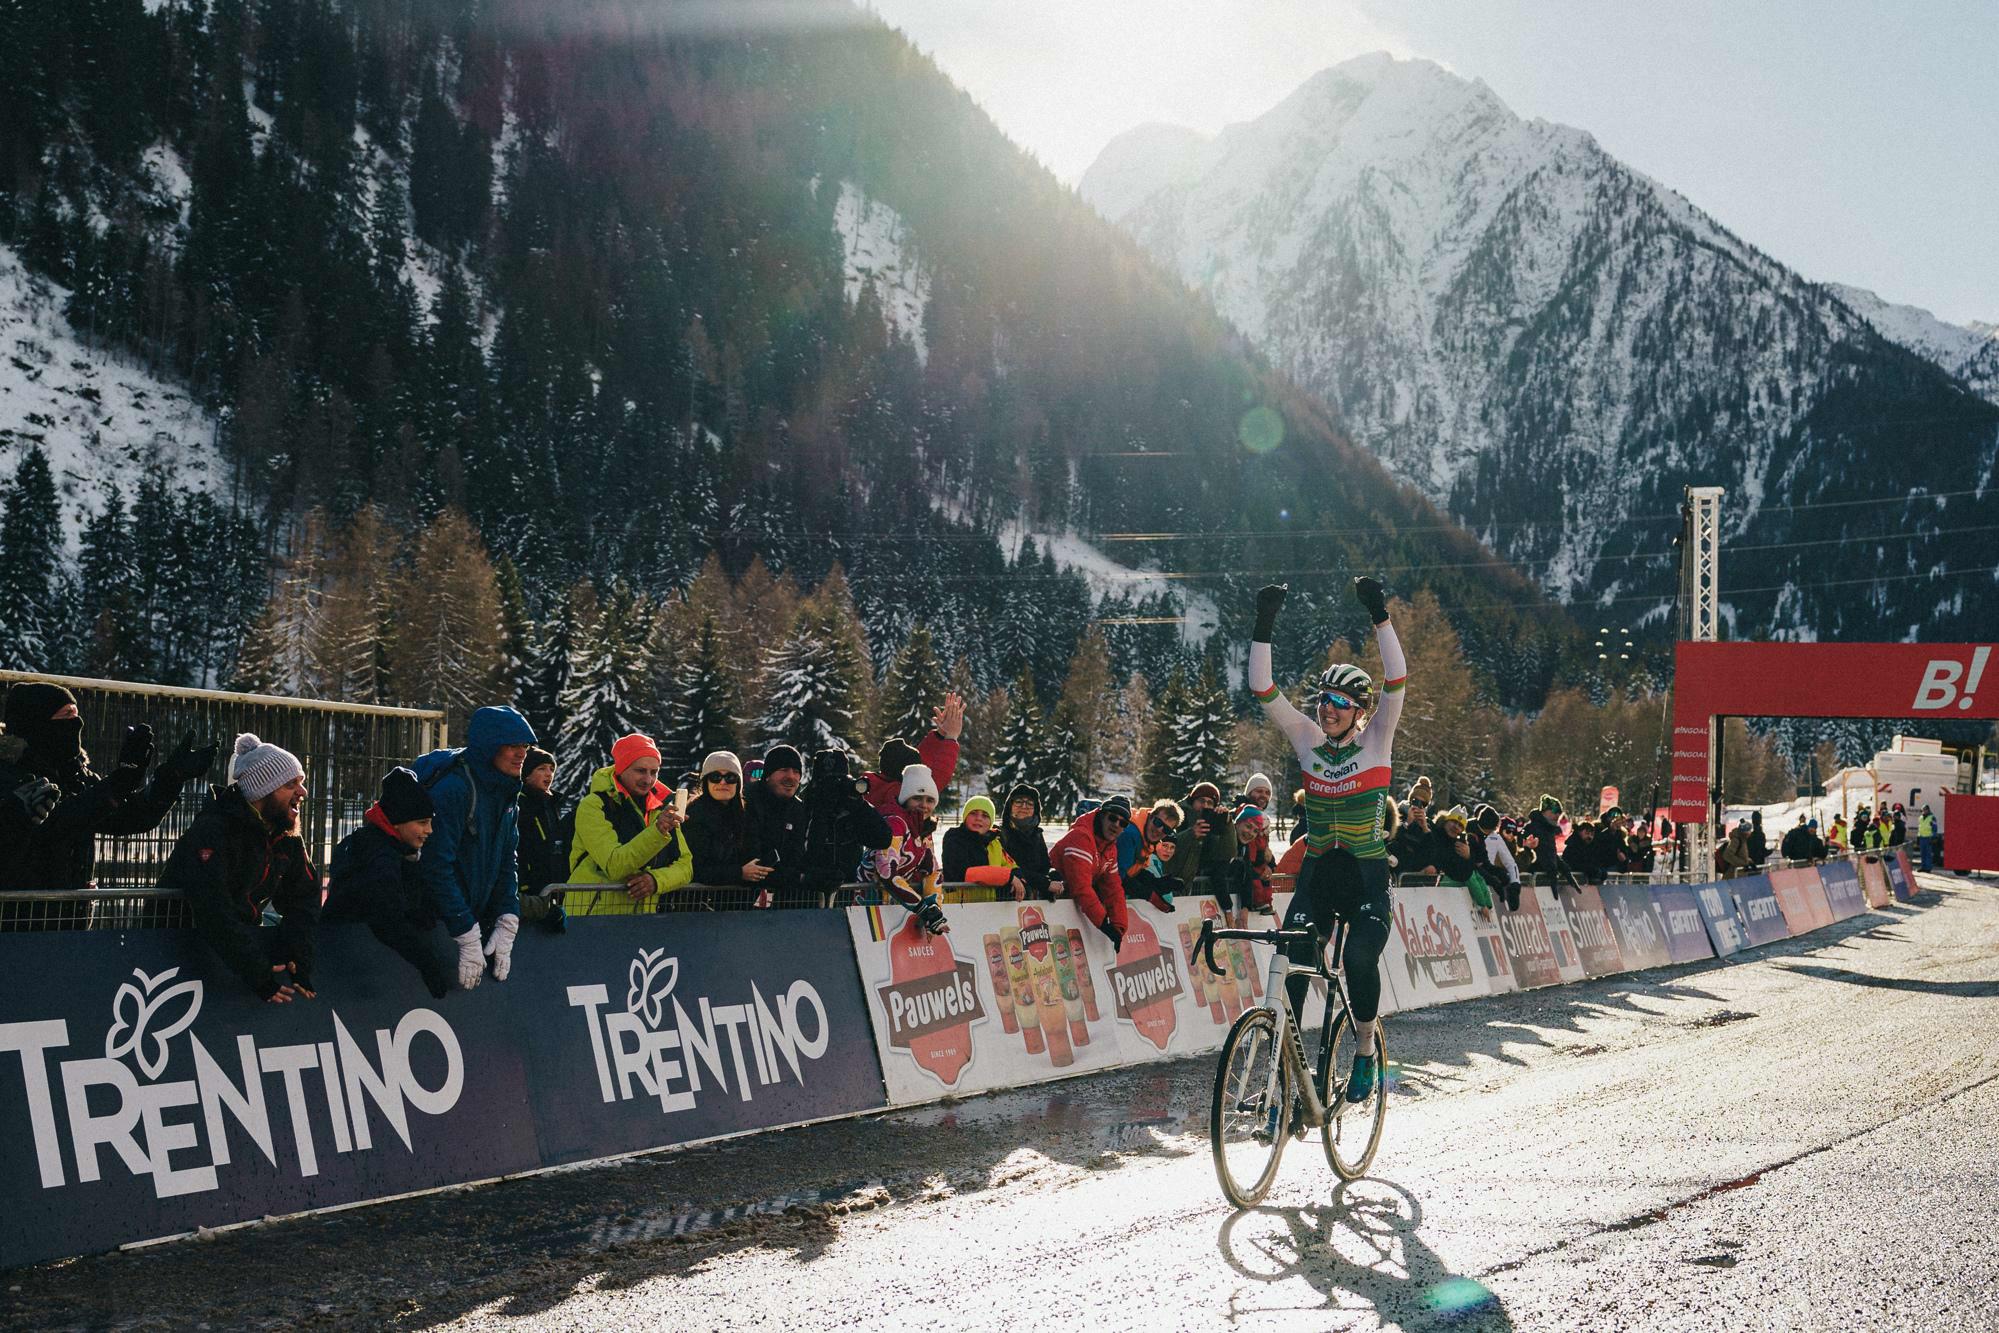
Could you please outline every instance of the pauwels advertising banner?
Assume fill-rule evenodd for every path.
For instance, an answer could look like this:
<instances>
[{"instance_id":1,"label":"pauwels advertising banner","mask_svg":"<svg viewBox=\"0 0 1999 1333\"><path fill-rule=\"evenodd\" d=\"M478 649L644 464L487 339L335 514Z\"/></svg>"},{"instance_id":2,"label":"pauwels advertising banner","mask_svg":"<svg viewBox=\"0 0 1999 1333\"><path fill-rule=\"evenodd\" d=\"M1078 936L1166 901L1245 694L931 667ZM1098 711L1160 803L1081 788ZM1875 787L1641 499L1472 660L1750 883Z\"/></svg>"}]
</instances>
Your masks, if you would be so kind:
<instances>
[{"instance_id":1,"label":"pauwels advertising banner","mask_svg":"<svg viewBox=\"0 0 1999 1333\"><path fill-rule=\"evenodd\" d=\"M1596 891L1615 935L1623 965L1629 971L1668 965L1675 961L1668 947L1664 924L1654 904L1653 892L1647 885L1603 886ZM1705 942L1705 933L1698 920L1697 908L1692 931Z\"/></svg>"},{"instance_id":2,"label":"pauwels advertising banner","mask_svg":"<svg viewBox=\"0 0 1999 1333\"><path fill-rule=\"evenodd\" d=\"M932 937L900 906L848 908L846 915L890 1101L899 1104L1024 1085L1127 1062L1100 978L1098 955L1108 956L1107 942L1066 902L960 904L949 909L950 934Z\"/></svg>"},{"instance_id":3,"label":"pauwels advertising banner","mask_svg":"<svg viewBox=\"0 0 1999 1333\"><path fill-rule=\"evenodd\" d=\"M1141 901L1128 903L1131 927L1114 961L1099 943L1096 984L1116 1022L1119 1041L1127 1060L1135 1062L1218 1049L1227 1032L1243 1011L1263 1003L1271 948L1241 940L1218 941L1215 950L1219 976L1193 955L1203 920L1226 926L1221 908L1213 897L1177 897L1174 912L1162 912ZM1250 930L1274 929L1278 921L1274 915L1252 914L1244 924Z\"/></svg>"},{"instance_id":4,"label":"pauwels advertising banner","mask_svg":"<svg viewBox=\"0 0 1999 1333\"><path fill-rule=\"evenodd\" d=\"M1818 875L1824 888L1829 908L1835 921L1845 920L1869 910L1855 862L1843 859L1827 862L1818 868Z\"/></svg>"},{"instance_id":5,"label":"pauwels advertising banner","mask_svg":"<svg viewBox=\"0 0 1999 1333\"><path fill-rule=\"evenodd\" d=\"M1786 939L1791 934L1776 894L1766 874L1735 878L1724 883L1735 901L1744 936L1750 945L1762 945Z\"/></svg>"}]
</instances>

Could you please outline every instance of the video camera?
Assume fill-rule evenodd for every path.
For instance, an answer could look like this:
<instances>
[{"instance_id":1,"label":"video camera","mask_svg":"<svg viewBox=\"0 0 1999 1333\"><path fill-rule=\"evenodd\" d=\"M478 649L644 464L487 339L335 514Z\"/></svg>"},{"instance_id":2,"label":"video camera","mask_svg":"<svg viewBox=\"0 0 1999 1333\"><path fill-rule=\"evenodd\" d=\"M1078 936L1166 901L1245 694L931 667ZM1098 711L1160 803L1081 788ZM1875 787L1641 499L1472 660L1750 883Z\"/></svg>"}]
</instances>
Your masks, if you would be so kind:
<instances>
[{"instance_id":1,"label":"video camera","mask_svg":"<svg viewBox=\"0 0 1999 1333\"><path fill-rule=\"evenodd\" d=\"M828 748L815 752L810 761L808 795L817 795L821 801L851 795L864 799L868 785L861 771L857 757L844 750Z\"/></svg>"}]
</instances>

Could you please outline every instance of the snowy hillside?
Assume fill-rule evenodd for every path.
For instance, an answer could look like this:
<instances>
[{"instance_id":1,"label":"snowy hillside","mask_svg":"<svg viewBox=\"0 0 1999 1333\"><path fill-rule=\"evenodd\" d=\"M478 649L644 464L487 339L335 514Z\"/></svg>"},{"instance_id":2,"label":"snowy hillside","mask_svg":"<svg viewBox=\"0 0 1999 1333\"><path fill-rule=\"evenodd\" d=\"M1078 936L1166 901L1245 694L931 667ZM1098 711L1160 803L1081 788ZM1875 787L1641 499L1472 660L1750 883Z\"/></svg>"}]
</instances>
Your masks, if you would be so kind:
<instances>
[{"instance_id":1,"label":"snowy hillside","mask_svg":"<svg viewBox=\"0 0 1999 1333\"><path fill-rule=\"evenodd\" d=\"M923 323L930 292L930 280L911 253L907 230L896 211L871 199L851 182L842 182L835 206L834 223L841 240L844 271L844 292L849 303L857 303L864 291L871 293L891 333L911 342L920 363L927 363L929 352Z\"/></svg>"},{"instance_id":2,"label":"snowy hillside","mask_svg":"<svg viewBox=\"0 0 1999 1333\"><path fill-rule=\"evenodd\" d=\"M116 483L129 497L147 469L162 465L174 469L183 487L212 490L214 417L194 404L183 390L153 377L128 357L88 346L62 314L69 292L27 272L14 249L0 245L0 476L12 476L21 451L37 443L45 450L62 497L66 533L73 544L86 514L99 508L105 489Z\"/></svg>"},{"instance_id":3,"label":"snowy hillside","mask_svg":"<svg viewBox=\"0 0 1999 1333\"><path fill-rule=\"evenodd\" d=\"M1926 358L1994 403L1999 403L1999 326L1977 322L1967 325L1951 325L1921 307L1889 303L1867 289L1828 283L1828 287L1884 337Z\"/></svg>"},{"instance_id":4,"label":"snowy hillside","mask_svg":"<svg viewBox=\"0 0 1999 1333\"><path fill-rule=\"evenodd\" d=\"M1967 567L1990 571L1988 544L1949 540L1971 509L1990 509L1999 415L1917 361L1886 328L1887 343L1844 301L1761 254L1671 190L1616 161L1582 130L1517 117L1490 89L1427 62L1372 54L1317 74L1264 116L1211 137L1150 125L1112 142L1081 182L1083 196L1213 303L1281 368L1329 400L1352 437L1561 598L1611 607L1635 624L1665 615L1673 593L1672 522L1686 484L1724 485L1729 539L1766 550L1829 534L1790 507L1923 490L1973 495L1947 516L1938 502L1836 512L1855 536L1892 535L1867 556L1895 582L1874 593L1813 591L1808 570L1786 555L1759 557L1756 577L1725 581L1725 615L1739 629L1780 636L1893 637L1942 631L1993 590L1954 577Z\"/></svg>"}]
</instances>

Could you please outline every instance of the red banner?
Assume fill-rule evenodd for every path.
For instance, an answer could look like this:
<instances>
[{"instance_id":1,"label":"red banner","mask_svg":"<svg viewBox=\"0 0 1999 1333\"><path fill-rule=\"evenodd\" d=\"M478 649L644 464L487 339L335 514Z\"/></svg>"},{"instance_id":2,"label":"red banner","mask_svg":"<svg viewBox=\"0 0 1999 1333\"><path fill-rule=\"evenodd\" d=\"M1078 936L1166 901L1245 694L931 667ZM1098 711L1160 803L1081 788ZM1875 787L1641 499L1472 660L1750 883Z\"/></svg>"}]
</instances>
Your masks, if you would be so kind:
<instances>
[{"instance_id":1,"label":"red banner","mask_svg":"<svg viewBox=\"0 0 1999 1333\"><path fill-rule=\"evenodd\" d=\"M1944 866L1954 870L1999 870L1999 797L1964 795L1946 792L1944 815Z\"/></svg>"},{"instance_id":2,"label":"red banner","mask_svg":"<svg viewBox=\"0 0 1999 1333\"><path fill-rule=\"evenodd\" d=\"M1672 745L1672 813L1676 821L1702 823L1709 818L1708 764L1714 719L1728 716L1999 719L1999 671L1988 671L1995 646L1974 644L1681 643L1677 644Z\"/></svg>"}]
</instances>

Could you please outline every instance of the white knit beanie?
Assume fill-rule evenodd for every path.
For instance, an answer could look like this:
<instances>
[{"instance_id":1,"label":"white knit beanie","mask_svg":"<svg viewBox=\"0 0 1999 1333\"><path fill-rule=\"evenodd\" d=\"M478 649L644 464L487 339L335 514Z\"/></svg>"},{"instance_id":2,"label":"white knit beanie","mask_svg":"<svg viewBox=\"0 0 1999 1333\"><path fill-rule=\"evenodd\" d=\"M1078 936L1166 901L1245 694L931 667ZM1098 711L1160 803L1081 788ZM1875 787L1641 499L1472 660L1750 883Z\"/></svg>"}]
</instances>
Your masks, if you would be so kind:
<instances>
[{"instance_id":1,"label":"white knit beanie","mask_svg":"<svg viewBox=\"0 0 1999 1333\"><path fill-rule=\"evenodd\" d=\"M234 741L231 777L246 799L253 802L260 800L303 775L303 767L298 758L281 747L263 742L255 734L243 733Z\"/></svg>"},{"instance_id":2,"label":"white knit beanie","mask_svg":"<svg viewBox=\"0 0 1999 1333\"><path fill-rule=\"evenodd\" d=\"M917 796L928 796L934 801L939 800L939 791L931 771L927 765L918 763L906 766L902 774L899 801L905 803Z\"/></svg>"},{"instance_id":3,"label":"white knit beanie","mask_svg":"<svg viewBox=\"0 0 1999 1333\"><path fill-rule=\"evenodd\" d=\"M701 763L700 772L703 777L712 773L725 772L737 777L739 784L743 776L742 764L734 753L726 751L715 751L706 756Z\"/></svg>"},{"instance_id":4,"label":"white knit beanie","mask_svg":"<svg viewBox=\"0 0 1999 1333\"><path fill-rule=\"evenodd\" d=\"M1274 785L1267 775L1259 772L1251 774L1243 789L1245 793L1252 792L1260 787L1274 793Z\"/></svg>"}]
</instances>

